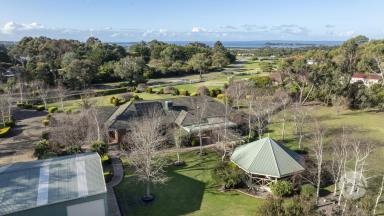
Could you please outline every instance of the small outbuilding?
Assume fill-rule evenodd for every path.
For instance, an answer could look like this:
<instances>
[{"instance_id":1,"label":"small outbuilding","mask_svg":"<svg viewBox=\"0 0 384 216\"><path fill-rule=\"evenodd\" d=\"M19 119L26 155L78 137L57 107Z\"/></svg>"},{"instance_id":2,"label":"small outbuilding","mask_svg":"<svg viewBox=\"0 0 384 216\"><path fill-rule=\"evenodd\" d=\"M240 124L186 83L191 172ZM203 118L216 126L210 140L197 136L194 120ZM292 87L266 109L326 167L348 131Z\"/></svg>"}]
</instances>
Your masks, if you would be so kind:
<instances>
[{"instance_id":1,"label":"small outbuilding","mask_svg":"<svg viewBox=\"0 0 384 216\"><path fill-rule=\"evenodd\" d=\"M291 176L304 171L303 161L302 157L298 154L275 142L275 141L268 137L237 147L231 156L231 161L251 176L258 184L267 185L270 183L282 178Z\"/></svg>"},{"instance_id":2,"label":"small outbuilding","mask_svg":"<svg viewBox=\"0 0 384 216\"><path fill-rule=\"evenodd\" d=\"M107 200L107 192L100 158L97 153L87 153L75 155L60 157L50 159L11 164L0 167L0 215L37 216L53 215L58 216L84 216L88 215L97 216L103 216L108 215Z\"/></svg>"}]
</instances>

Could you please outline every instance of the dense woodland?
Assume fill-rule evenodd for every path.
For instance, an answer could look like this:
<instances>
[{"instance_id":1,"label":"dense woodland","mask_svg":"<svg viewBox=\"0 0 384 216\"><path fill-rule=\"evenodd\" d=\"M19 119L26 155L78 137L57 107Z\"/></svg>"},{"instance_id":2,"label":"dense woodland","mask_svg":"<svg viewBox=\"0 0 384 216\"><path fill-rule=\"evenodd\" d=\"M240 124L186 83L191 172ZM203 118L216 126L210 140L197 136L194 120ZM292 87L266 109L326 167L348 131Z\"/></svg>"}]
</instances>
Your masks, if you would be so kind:
<instances>
[{"instance_id":1,"label":"dense woodland","mask_svg":"<svg viewBox=\"0 0 384 216\"><path fill-rule=\"evenodd\" d=\"M128 50L119 45L103 43L96 38L92 37L88 39L85 43L74 40L66 40L62 39L58 40L42 37L35 38L29 37L25 37L15 45L8 48L4 46L0 46L0 70L4 73L7 69L15 73L18 79L28 82L38 80L43 82L52 86L62 83L72 89L78 89L85 88L92 83L116 81L126 81L133 84L142 83L148 78L170 76L195 72L204 73L210 70L221 68L235 61L235 57L218 41L213 48L201 43L192 43L186 46L180 46L157 41L141 42L130 46Z\"/></svg>"}]
</instances>

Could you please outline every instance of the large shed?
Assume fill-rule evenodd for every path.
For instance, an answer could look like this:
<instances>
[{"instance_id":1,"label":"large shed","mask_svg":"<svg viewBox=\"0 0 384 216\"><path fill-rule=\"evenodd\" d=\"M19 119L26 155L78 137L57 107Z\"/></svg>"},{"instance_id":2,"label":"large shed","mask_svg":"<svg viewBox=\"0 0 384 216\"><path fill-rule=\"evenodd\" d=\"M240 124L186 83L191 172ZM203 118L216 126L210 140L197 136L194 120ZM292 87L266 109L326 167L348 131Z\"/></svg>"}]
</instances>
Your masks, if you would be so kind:
<instances>
[{"instance_id":1,"label":"large shed","mask_svg":"<svg viewBox=\"0 0 384 216\"><path fill-rule=\"evenodd\" d=\"M0 215L41 216L47 215L64 216L86 215L99 216L103 216L108 215L106 188L100 157L97 153L86 153L76 155L60 157L50 159L11 164L0 167Z\"/></svg>"},{"instance_id":2,"label":"large shed","mask_svg":"<svg viewBox=\"0 0 384 216\"><path fill-rule=\"evenodd\" d=\"M299 173L305 170L303 166L303 160L300 155L275 142L275 141L268 137L237 147L231 157L231 161L246 172L250 174L262 184L266 183L267 184L272 181Z\"/></svg>"}]
</instances>

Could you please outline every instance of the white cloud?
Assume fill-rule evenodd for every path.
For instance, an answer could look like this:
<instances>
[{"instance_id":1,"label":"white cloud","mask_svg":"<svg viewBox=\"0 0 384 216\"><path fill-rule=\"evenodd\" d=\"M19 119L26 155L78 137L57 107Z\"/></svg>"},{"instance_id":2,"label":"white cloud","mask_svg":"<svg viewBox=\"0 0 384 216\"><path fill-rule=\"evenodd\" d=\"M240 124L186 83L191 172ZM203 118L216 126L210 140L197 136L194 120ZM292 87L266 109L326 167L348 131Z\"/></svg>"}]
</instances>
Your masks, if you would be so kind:
<instances>
[{"instance_id":1,"label":"white cloud","mask_svg":"<svg viewBox=\"0 0 384 216\"><path fill-rule=\"evenodd\" d=\"M44 27L44 26L35 22L29 23L30 24L21 23L21 24L11 21L6 23L5 23L3 27L1 27L1 32L5 34L12 34L16 32L24 31L29 30L43 29Z\"/></svg>"},{"instance_id":2,"label":"white cloud","mask_svg":"<svg viewBox=\"0 0 384 216\"><path fill-rule=\"evenodd\" d=\"M205 32L208 31L204 28L200 27L192 27L192 32L197 33L201 32Z\"/></svg>"}]
</instances>

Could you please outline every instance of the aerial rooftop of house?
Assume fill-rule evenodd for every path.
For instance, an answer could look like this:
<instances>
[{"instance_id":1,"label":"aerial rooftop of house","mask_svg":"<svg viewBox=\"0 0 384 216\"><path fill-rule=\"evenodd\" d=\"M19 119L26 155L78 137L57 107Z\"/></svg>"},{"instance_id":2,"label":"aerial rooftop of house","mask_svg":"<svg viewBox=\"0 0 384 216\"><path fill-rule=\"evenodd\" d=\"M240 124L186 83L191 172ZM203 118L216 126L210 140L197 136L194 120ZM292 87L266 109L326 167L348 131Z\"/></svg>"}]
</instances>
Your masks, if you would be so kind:
<instances>
[{"instance_id":1,"label":"aerial rooftop of house","mask_svg":"<svg viewBox=\"0 0 384 216\"><path fill-rule=\"evenodd\" d=\"M377 74L368 74L360 73L356 73L352 75L352 78L361 79L377 80L380 80L381 78L381 76Z\"/></svg>"},{"instance_id":2,"label":"aerial rooftop of house","mask_svg":"<svg viewBox=\"0 0 384 216\"><path fill-rule=\"evenodd\" d=\"M0 167L0 215L4 215L39 207L63 202L100 194L106 193L106 187L103 175L102 167L99 155L95 153L87 153L76 155L60 157L51 159L11 164Z\"/></svg>"},{"instance_id":3,"label":"aerial rooftop of house","mask_svg":"<svg viewBox=\"0 0 384 216\"><path fill-rule=\"evenodd\" d=\"M108 128L113 129L124 129L128 128L132 119L136 117L145 116L149 110L158 109L164 117L166 123L175 123L184 129L188 132L193 132L197 129L197 125L199 120L197 107L202 105L206 100L206 105L202 117L202 125L201 123L202 130L207 129L211 129L217 127L221 127L225 121L224 117L225 113L225 109L224 105L213 98L205 96L198 96L194 97L183 97L165 100L145 101L137 101L117 109L107 122L109 122ZM235 123L228 121L226 126L231 127L235 125Z\"/></svg>"}]
</instances>

